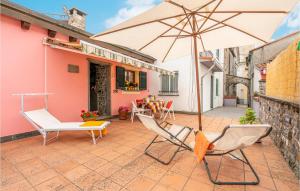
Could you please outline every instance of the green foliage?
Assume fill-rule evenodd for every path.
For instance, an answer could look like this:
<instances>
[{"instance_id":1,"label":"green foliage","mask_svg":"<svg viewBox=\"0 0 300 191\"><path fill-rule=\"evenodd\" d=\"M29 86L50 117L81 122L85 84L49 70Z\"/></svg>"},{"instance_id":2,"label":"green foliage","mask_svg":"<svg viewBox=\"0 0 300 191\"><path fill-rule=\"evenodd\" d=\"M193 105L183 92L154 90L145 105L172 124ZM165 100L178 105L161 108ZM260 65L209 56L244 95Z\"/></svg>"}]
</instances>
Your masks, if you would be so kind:
<instances>
[{"instance_id":1,"label":"green foliage","mask_svg":"<svg viewBox=\"0 0 300 191\"><path fill-rule=\"evenodd\" d=\"M251 108L247 108L246 113L245 111L245 116L240 117L240 124L251 124L255 123L256 119L256 115L255 111Z\"/></svg>"}]
</instances>

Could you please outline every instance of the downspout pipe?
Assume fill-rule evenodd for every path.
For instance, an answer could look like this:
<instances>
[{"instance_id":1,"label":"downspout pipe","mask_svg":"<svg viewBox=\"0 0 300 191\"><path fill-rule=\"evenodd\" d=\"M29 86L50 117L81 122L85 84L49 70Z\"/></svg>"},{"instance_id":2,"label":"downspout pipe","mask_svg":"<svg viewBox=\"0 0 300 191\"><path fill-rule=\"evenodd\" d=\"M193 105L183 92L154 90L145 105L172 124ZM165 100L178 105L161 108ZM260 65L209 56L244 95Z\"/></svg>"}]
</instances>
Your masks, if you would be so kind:
<instances>
[{"instance_id":1,"label":"downspout pipe","mask_svg":"<svg viewBox=\"0 0 300 191\"><path fill-rule=\"evenodd\" d=\"M213 60L214 64L212 65L206 73L201 76L201 91L200 89L201 95L201 99L202 97L201 102L201 114L203 111L203 81L204 77L208 75L211 70L212 72L212 70L216 65L217 64L214 58ZM201 59L200 62L201 64Z\"/></svg>"}]
</instances>

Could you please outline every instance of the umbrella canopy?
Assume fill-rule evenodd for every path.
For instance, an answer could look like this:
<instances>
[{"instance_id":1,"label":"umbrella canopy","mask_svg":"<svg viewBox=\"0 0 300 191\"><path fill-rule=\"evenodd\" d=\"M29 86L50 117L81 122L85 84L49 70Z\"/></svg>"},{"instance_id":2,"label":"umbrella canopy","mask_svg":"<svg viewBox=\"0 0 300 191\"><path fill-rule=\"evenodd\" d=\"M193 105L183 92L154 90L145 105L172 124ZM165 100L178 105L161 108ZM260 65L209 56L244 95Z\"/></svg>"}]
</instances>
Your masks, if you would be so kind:
<instances>
[{"instance_id":1,"label":"umbrella canopy","mask_svg":"<svg viewBox=\"0 0 300 191\"><path fill-rule=\"evenodd\" d=\"M195 59L197 90L199 121L199 129L202 129L201 123L200 106L198 59L198 55L199 51L212 50L222 48L234 47L252 44L267 43L275 30L287 14L299 0L165 0L157 6L108 30L94 36L93 38L111 43L122 45L139 51L152 56L163 62L167 60L174 59L191 54L190 47L193 47Z\"/></svg>"},{"instance_id":2,"label":"umbrella canopy","mask_svg":"<svg viewBox=\"0 0 300 191\"><path fill-rule=\"evenodd\" d=\"M193 13L196 20L198 36L197 41L199 51L219 49L220 48L234 47L258 43L265 43L269 41L274 31L283 20L287 14L299 0L174 0L172 1L165 1L151 9L108 30L94 36L94 38L104 41L121 45L137 50L150 55L161 61L164 61L185 56L190 54L191 40L192 27Z\"/></svg>"}]
</instances>

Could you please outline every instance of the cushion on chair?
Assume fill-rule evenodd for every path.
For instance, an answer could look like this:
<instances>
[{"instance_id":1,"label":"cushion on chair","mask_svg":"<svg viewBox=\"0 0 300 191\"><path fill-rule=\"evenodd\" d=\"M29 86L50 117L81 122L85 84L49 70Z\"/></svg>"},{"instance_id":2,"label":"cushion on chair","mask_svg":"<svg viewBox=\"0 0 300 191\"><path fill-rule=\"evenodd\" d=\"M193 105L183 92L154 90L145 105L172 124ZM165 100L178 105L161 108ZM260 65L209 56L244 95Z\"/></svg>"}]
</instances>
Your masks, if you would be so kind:
<instances>
[{"instance_id":1,"label":"cushion on chair","mask_svg":"<svg viewBox=\"0 0 300 191\"><path fill-rule=\"evenodd\" d=\"M173 101L171 100L172 101L168 101L167 105L166 103L166 108L169 109L171 108Z\"/></svg>"},{"instance_id":2,"label":"cushion on chair","mask_svg":"<svg viewBox=\"0 0 300 191\"><path fill-rule=\"evenodd\" d=\"M142 107L142 106L144 102L144 100L142 99L136 99L136 103L138 108Z\"/></svg>"}]
</instances>

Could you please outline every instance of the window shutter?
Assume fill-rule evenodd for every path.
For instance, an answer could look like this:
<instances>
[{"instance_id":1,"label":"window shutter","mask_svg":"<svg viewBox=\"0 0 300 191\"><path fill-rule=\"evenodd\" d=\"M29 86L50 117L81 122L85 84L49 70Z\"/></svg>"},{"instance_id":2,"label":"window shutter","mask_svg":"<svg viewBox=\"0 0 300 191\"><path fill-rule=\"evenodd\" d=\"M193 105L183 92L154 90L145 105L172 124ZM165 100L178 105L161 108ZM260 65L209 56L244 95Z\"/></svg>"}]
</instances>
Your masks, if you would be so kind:
<instances>
[{"instance_id":1,"label":"window shutter","mask_svg":"<svg viewBox=\"0 0 300 191\"><path fill-rule=\"evenodd\" d=\"M125 86L125 68L116 66L116 89L123 89Z\"/></svg>"},{"instance_id":2,"label":"window shutter","mask_svg":"<svg viewBox=\"0 0 300 191\"><path fill-rule=\"evenodd\" d=\"M139 72L139 89L142 90L146 90L147 88L147 73L145 72Z\"/></svg>"},{"instance_id":3,"label":"window shutter","mask_svg":"<svg viewBox=\"0 0 300 191\"><path fill-rule=\"evenodd\" d=\"M170 76L171 80L171 83L170 92L178 92L178 72L176 72L174 76Z\"/></svg>"},{"instance_id":4,"label":"window shutter","mask_svg":"<svg viewBox=\"0 0 300 191\"><path fill-rule=\"evenodd\" d=\"M161 90L163 92L169 92L169 76L164 74L162 75L161 76L161 81L162 85Z\"/></svg>"},{"instance_id":5,"label":"window shutter","mask_svg":"<svg viewBox=\"0 0 300 191\"><path fill-rule=\"evenodd\" d=\"M170 80L170 92L174 92L175 90L175 77L173 76L169 76Z\"/></svg>"}]
</instances>

